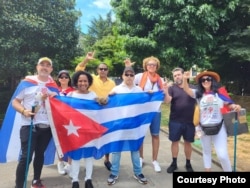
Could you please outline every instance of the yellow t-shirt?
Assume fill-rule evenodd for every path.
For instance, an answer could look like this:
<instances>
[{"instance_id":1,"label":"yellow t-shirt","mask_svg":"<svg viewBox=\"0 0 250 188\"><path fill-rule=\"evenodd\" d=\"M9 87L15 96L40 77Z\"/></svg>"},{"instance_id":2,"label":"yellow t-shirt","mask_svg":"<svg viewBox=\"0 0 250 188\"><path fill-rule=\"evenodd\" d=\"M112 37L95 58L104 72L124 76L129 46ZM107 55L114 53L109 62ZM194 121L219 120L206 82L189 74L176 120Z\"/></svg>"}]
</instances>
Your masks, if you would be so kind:
<instances>
[{"instance_id":1,"label":"yellow t-shirt","mask_svg":"<svg viewBox=\"0 0 250 188\"><path fill-rule=\"evenodd\" d=\"M114 87L116 86L115 82L109 78L104 82L101 80L99 75L92 74L93 79L93 83L90 87L89 89L90 91L94 91L97 95L99 97L107 97L109 93L113 88ZM78 64L75 69L75 71L84 71L86 66L81 66Z\"/></svg>"},{"instance_id":2,"label":"yellow t-shirt","mask_svg":"<svg viewBox=\"0 0 250 188\"><path fill-rule=\"evenodd\" d=\"M108 78L107 79L104 83L102 80L101 80L99 75L96 75L92 74L93 78L93 83L89 89L90 91L94 91L97 95L99 97L107 97L109 93L113 88L114 86L115 88L115 82L112 80Z\"/></svg>"},{"instance_id":3,"label":"yellow t-shirt","mask_svg":"<svg viewBox=\"0 0 250 188\"><path fill-rule=\"evenodd\" d=\"M86 67L87 66L80 66L80 63L76 66L75 71L75 72L80 71L84 71Z\"/></svg>"}]
</instances>

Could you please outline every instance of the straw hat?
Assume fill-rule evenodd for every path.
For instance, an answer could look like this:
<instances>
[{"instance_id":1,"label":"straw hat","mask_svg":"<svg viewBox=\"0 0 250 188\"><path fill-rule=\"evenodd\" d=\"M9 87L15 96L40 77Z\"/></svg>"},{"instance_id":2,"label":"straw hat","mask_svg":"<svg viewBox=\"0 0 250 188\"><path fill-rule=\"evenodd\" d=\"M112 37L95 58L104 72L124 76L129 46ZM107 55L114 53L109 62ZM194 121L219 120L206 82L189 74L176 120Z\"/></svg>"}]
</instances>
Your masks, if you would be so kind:
<instances>
[{"instance_id":1,"label":"straw hat","mask_svg":"<svg viewBox=\"0 0 250 188\"><path fill-rule=\"evenodd\" d=\"M215 73L217 72L209 71L205 71L203 72L202 72L195 77L196 84L197 83L198 83L200 78L204 76L210 76L214 78L217 82L220 82L220 78L219 74Z\"/></svg>"}]
</instances>

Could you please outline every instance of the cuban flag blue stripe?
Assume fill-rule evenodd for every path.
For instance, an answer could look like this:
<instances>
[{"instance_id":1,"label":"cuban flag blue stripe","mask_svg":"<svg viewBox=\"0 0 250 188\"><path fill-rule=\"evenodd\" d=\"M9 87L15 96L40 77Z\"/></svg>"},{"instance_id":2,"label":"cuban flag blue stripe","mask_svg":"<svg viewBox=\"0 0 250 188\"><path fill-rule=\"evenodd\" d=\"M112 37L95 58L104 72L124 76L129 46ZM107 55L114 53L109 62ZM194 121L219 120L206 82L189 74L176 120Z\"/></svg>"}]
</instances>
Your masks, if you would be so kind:
<instances>
[{"instance_id":1,"label":"cuban flag blue stripe","mask_svg":"<svg viewBox=\"0 0 250 188\"><path fill-rule=\"evenodd\" d=\"M21 145L20 144L19 131L21 127L20 123L21 121L21 114L17 112L16 111L12 106L12 101L17 95L19 93L25 88L29 87L36 86L36 82L31 82L28 80L22 80L19 84L14 93L7 108L5 117L2 126L0 130L0 163L5 163L13 161L18 161L19 158ZM48 165L54 163L55 155L55 150L56 150L53 139L52 138L46 152L44 164ZM48 87L50 90L58 93L58 89L54 87ZM53 155L51 155L52 153L53 151Z\"/></svg>"},{"instance_id":2,"label":"cuban flag blue stripe","mask_svg":"<svg viewBox=\"0 0 250 188\"><path fill-rule=\"evenodd\" d=\"M101 106L94 101L90 101L81 99L62 97L56 97L60 100L75 108L78 111L99 123L109 129L99 138L95 139L84 145L80 148L76 150L64 154L74 159L78 159L82 158L93 157L96 159L100 159L104 154L108 153L126 151L134 151L139 149L148 130L150 124L153 118L159 111L160 106L164 98L163 92L157 92L152 94L146 93L117 94L110 97L107 105Z\"/></svg>"}]
</instances>

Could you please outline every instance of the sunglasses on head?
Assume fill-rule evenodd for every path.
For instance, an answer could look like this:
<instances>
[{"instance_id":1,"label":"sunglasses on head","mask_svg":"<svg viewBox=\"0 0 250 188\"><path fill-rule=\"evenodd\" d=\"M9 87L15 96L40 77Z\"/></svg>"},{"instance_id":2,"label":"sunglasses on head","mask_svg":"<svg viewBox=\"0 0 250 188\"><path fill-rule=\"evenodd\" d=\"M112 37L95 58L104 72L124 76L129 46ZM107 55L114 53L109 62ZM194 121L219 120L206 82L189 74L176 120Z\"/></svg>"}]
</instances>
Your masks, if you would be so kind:
<instances>
[{"instance_id":1,"label":"sunglasses on head","mask_svg":"<svg viewBox=\"0 0 250 188\"><path fill-rule=\"evenodd\" d=\"M66 76L62 76L62 77L59 78L61 79L68 79L70 78Z\"/></svg>"},{"instance_id":2,"label":"sunglasses on head","mask_svg":"<svg viewBox=\"0 0 250 188\"><path fill-rule=\"evenodd\" d=\"M134 74L123 74L127 77L134 77Z\"/></svg>"},{"instance_id":3,"label":"sunglasses on head","mask_svg":"<svg viewBox=\"0 0 250 188\"><path fill-rule=\"evenodd\" d=\"M208 78L203 78L202 77L201 82L206 82L204 81L211 82L212 80L212 78L210 77L206 77Z\"/></svg>"},{"instance_id":4,"label":"sunglasses on head","mask_svg":"<svg viewBox=\"0 0 250 188\"><path fill-rule=\"evenodd\" d=\"M109 69L107 68L99 68L99 70L103 71L107 71Z\"/></svg>"}]
</instances>

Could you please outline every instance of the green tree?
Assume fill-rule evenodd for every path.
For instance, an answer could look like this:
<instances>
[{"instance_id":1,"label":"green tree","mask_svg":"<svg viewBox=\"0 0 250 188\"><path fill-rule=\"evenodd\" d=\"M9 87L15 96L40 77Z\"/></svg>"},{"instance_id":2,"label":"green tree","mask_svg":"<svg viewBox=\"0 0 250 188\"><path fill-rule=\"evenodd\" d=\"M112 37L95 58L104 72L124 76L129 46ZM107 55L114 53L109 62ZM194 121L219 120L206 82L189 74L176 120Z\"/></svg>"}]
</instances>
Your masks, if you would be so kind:
<instances>
[{"instance_id":1,"label":"green tree","mask_svg":"<svg viewBox=\"0 0 250 188\"><path fill-rule=\"evenodd\" d=\"M95 51L95 60L93 60L89 63L87 67L87 71L94 73L95 73L97 65L101 62L105 62L108 65L109 69L109 75L113 76L114 77L120 77L124 68L124 61L128 56L124 48L125 41L125 37L123 36L118 35L116 31L115 33L116 28L114 25L113 28L112 34L106 35L108 36L103 36L102 39L98 40L91 46L88 47L92 50L89 51ZM75 59L74 64L76 65L84 59L86 54L84 54L84 55Z\"/></svg>"},{"instance_id":2,"label":"green tree","mask_svg":"<svg viewBox=\"0 0 250 188\"><path fill-rule=\"evenodd\" d=\"M242 0L234 13L231 17L230 21L224 22L217 34L220 38L216 49L209 55L213 57L211 63L212 61L213 66L221 75L223 79L224 83L232 93L237 94L250 94L250 86L249 82L250 68L250 48L249 44L250 40L250 0Z\"/></svg>"},{"instance_id":3,"label":"green tree","mask_svg":"<svg viewBox=\"0 0 250 188\"><path fill-rule=\"evenodd\" d=\"M54 65L54 71L64 68L71 68L70 60L74 57L76 52L79 34L79 29L76 25L78 19L80 15L80 13L74 9L75 5L75 0L55 0L51 1L45 0L38 0L34 1L26 0L22 0L18 1L14 0L2 0L0 3L0 46L1 68L0 73L6 81L11 81L12 89L14 88L18 80L28 73L34 74L34 65L41 56L47 56L53 59Z\"/></svg>"},{"instance_id":4,"label":"green tree","mask_svg":"<svg viewBox=\"0 0 250 188\"><path fill-rule=\"evenodd\" d=\"M213 0L187 1L178 0L174 1L170 0L139 0L135 1L121 0L111 0L111 4L114 9L119 27L120 33L128 35L125 48L134 58L140 60L147 56L158 56L164 66L162 70L164 72L175 66L180 66L186 69L195 64L203 68L211 68L211 57L207 55L216 47L219 39L217 36L217 32L221 29L222 23L228 21L233 14L239 3L239 0L233 0L217 1Z\"/></svg>"},{"instance_id":5,"label":"green tree","mask_svg":"<svg viewBox=\"0 0 250 188\"><path fill-rule=\"evenodd\" d=\"M112 13L111 11L106 14L106 18L105 19L100 16L102 15L99 15L99 18L94 18L91 20L91 24L92 25L88 26L88 35L90 35L96 40L94 41L102 39L104 36L108 36L108 35L112 34L112 28L113 24L112 17Z\"/></svg>"},{"instance_id":6,"label":"green tree","mask_svg":"<svg viewBox=\"0 0 250 188\"><path fill-rule=\"evenodd\" d=\"M108 64L109 68L109 74L118 78L122 73L124 66L124 60L128 56L124 49L126 36L119 35L117 31L117 27L115 23L111 20L112 15L110 11L106 16L106 20L100 16L96 19L91 20L91 24L88 27L88 33L81 36L81 41L80 45L83 50L82 56L75 59L74 64L78 64L85 56L88 51L95 51L95 56L96 60L93 61L88 65L87 70L93 73L96 71L96 67L100 62L104 62Z\"/></svg>"},{"instance_id":7,"label":"green tree","mask_svg":"<svg viewBox=\"0 0 250 188\"><path fill-rule=\"evenodd\" d=\"M92 51L93 50L93 46L98 40L102 40L102 38L107 36L109 35L113 35L113 30L112 32L113 24L114 24L112 20L112 13L111 11L107 13L106 18L101 17L101 15L100 14L98 18L93 18L91 21L90 25L88 27L88 31L86 34L82 34L81 38L81 42L80 45L84 52L82 53L86 54L88 51Z\"/></svg>"},{"instance_id":8,"label":"green tree","mask_svg":"<svg viewBox=\"0 0 250 188\"><path fill-rule=\"evenodd\" d=\"M124 61L127 56L127 55L124 49L124 45L125 39L123 36L115 35L108 35L101 40L96 42L93 47L94 48L96 52L96 56L99 60L104 62L108 64L110 69L110 75L117 77L120 77L124 68Z\"/></svg>"}]
</instances>

